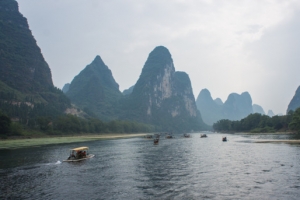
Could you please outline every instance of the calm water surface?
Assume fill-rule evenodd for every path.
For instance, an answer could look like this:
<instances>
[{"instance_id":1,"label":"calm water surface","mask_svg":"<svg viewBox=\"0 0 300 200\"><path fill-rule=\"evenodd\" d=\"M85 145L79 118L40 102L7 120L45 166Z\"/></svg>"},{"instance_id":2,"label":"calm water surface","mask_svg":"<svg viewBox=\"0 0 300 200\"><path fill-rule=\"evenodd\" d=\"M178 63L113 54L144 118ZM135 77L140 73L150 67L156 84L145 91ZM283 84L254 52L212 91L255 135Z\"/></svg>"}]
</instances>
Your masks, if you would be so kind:
<instances>
[{"instance_id":1,"label":"calm water surface","mask_svg":"<svg viewBox=\"0 0 300 200\"><path fill-rule=\"evenodd\" d=\"M59 145L52 145L40 147L11 150L0 150L0 199L300 199L300 145L278 144L267 144L253 143L253 140L261 136L228 135L228 142L221 142L222 134L207 134L208 138L200 138L200 133L194 133L191 138L183 138L179 136L174 139L161 139L158 145L153 145L152 139L136 138L88 142ZM90 146L90 153L96 154L94 158L78 163L66 163L60 162L68 157L68 149L79 146ZM281 139L288 136L273 136Z\"/></svg>"}]
</instances>

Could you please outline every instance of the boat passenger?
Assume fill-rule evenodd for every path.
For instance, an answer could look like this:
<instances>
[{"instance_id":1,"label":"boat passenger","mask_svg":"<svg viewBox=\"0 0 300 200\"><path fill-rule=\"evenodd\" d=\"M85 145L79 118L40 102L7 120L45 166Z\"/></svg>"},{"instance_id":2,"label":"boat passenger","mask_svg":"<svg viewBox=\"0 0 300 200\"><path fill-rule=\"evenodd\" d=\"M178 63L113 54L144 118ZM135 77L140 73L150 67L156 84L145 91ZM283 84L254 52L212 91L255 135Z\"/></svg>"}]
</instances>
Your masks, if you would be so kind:
<instances>
[{"instance_id":1,"label":"boat passenger","mask_svg":"<svg viewBox=\"0 0 300 200\"><path fill-rule=\"evenodd\" d=\"M68 159L75 158L74 152L72 152L70 156L69 155Z\"/></svg>"}]
</instances>

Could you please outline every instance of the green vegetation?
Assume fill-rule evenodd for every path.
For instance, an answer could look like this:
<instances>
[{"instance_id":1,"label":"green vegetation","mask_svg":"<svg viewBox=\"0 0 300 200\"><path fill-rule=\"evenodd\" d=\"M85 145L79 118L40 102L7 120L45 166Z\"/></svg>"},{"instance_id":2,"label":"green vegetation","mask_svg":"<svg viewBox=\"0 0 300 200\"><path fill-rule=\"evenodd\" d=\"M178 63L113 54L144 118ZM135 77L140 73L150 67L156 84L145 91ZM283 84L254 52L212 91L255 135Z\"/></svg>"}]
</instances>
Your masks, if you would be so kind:
<instances>
[{"instance_id":1,"label":"green vegetation","mask_svg":"<svg viewBox=\"0 0 300 200\"><path fill-rule=\"evenodd\" d=\"M31 95L27 93L22 93L7 86L7 85L0 81L2 88L0 88L0 137L5 138L9 136L24 136L33 135L37 136L56 135L61 135L93 133L126 133L151 132L155 130L154 126L152 126L140 123L125 121L116 121L104 122L96 118L95 114L88 109L82 109L88 114L86 115L93 118L85 119L72 115L66 115L62 112L70 107L70 100L57 88L50 89L46 92L40 92L35 95Z\"/></svg>"},{"instance_id":2,"label":"green vegetation","mask_svg":"<svg viewBox=\"0 0 300 200\"><path fill-rule=\"evenodd\" d=\"M17 1L11 0L0 0L0 113L0 137L3 138L10 136L23 135L40 135L92 133L109 133L148 132L154 129L153 127L145 124L123 121L119 121L103 122L96 118L102 117L106 120L117 119L118 110L117 105L119 100L122 96L118 88L118 85L112 77L111 72L101 59L98 55L92 64L82 71L81 75L74 79L71 85L68 93L74 103L81 107L89 117L94 117L89 119L84 119L70 115L65 115L64 111L71 106L70 99L65 96L61 90L53 86L51 75L51 71L42 54L30 30L26 19L18 10L18 5Z\"/></svg>"},{"instance_id":3,"label":"green vegetation","mask_svg":"<svg viewBox=\"0 0 300 200\"><path fill-rule=\"evenodd\" d=\"M0 137L5 138L9 136L30 136L62 135L82 134L91 133L132 133L151 132L155 131L155 127L150 125L135 122L125 121L116 121L104 122L98 119L93 118L89 119L84 119L70 114L57 116L58 117L54 118L47 116L40 116L36 118L32 119L30 123L11 122L9 117L4 114L0 114Z\"/></svg>"},{"instance_id":4,"label":"green vegetation","mask_svg":"<svg viewBox=\"0 0 300 200\"><path fill-rule=\"evenodd\" d=\"M0 149L10 149L28 147L35 147L43 145L56 144L71 143L80 142L84 142L98 140L115 139L120 138L139 137L147 135L145 134L138 134L134 133L136 134L109 134L91 135L69 136L61 137L63 136L52 137L54 136L50 137L45 136L41 138L28 138L18 139L0 140Z\"/></svg>"},{"instance_id":5,"label":"green vegetation","mask_svg":"<svg viewBox=\"0 0 300 200\"><path fill-rule=\"evenodd\" d=\"M0 78L2 82L19 91L29 93L33 93L37 91L41 92L47 90L49 86L53 86L50 69L44 59L40 49L37 45L35 40L30 30L26 19L18 10L18 5L16 1L8 0L0 1Z\"/></svg>"},{"instance_id":6,"label":"green vegetation","mask_svg":"<svg viewBox=\"0 0 300 200\"><path fill-rule=\"evenodd\" d=\"M291 113L292 117L292 119L290 123L289 124L289 128L292 130L294 130L298 132L299 134L300 132L300 108L296 109L296 111L294 112L291 110L288 112Z\"/></svg>"},{"instance_id":7,"label":"green vegetation","mask_svg":"<svg viewBox=\"0 0 300 200\"><path fill-rule=\"evenodd\" d=\"M52 88L45 92L41 92L35 95L28 94L24 93L22 94L18 92L17 93L13 90L6 92L0 91L0 110L11 118L14 119L22 124L25 124L30 127L34 126L36 123L35 121L38 116L45 116L56 117L59 115L63 114L63 112L66 108L70 107L70 100L57 88Z\"/></svg>"},{"instance_id":8,"label":"green vegetation","mask_svg":"<svg viewBox=\"0 0 300 200\"><path fill-rule=\"evenodd\" d=\"M216 123L214 123L213 127L215 131L228 132L243 132L262 133L266 133L282 131L294 131L300 133L300 107L295 112L291 111L286 115L282 116L276 116L270 117L266 115L262 115L257 113L248 115L247 117L239 121L233 121L225 119L220 120Z\"/></svg>"},{"instance_id":9,"label":"green vegetation","mask_svg":"<svg viewBox=\"0 0 300 200\"><path fill-rule=\"evenodd\" d=\"M2 0L0 3L0 111L1 120L0 133L2 138L8 135L19 135L25 132L24 130L35 130L38 125L39 117L46 116L54 119L63 114L64 110L71 106L70 101L62 92L61 90L53 86L50 68L44 59L40 49L37 45L28 25L27 20L18 10L18 5L16 1L10 0ZM7 117L11 120L7 122Z\"/></svg>"},{"instance_id":10,"label":"green vegetation","mask_svg":"<svg viewBox=\"0 0 300 200\"><path fill-rule=\"evenodd\" d=\"M1 135L6 135L10 130L11 122L10 118L8 116L1 113L0 114L0 135L3 136Z\"/></svg>"},{"instance_id":11,"label":"green vegetation","mask_svg":"<svg viewBox=\"0 0 300 200\"><path fill-rule=\"evenodd\" d=\"M119 86L115 81L113 77L111 72L98 55L96 57L91 64L85 67L72 81L66 94L71 100L71 101L85 110L92 110L95 115L99 118L107 121L117 119L118 115L119 109L117 108L118 102L123 96L119 90Z\"/></svg>"}]
</instances>

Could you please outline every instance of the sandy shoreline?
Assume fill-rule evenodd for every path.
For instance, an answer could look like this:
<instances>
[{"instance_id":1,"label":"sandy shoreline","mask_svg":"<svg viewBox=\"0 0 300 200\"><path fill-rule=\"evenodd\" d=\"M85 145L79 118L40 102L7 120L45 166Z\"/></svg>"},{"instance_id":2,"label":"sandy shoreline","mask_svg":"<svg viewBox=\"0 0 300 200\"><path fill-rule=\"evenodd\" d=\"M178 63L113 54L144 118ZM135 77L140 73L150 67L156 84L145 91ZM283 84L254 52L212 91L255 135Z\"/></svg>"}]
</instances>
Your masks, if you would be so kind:
<instances>
[{"instance_id":1,"label":"sandy shoreline","mask_svg":"<svg viewBox=\"0 0 300 200\"><path fill-rule=\"evenodd\" d=\"M52 144L59 144L68 143L83 142L97 140L98 140L118 139L122 138L143 137L148 134L141 133L139 134L111 134L91 135L72 136L52 137L39 138L19 139L10 139L0 140L0 150L3 149L11 149L29 147L33 147Z\"/></svg>"}]
</instances>

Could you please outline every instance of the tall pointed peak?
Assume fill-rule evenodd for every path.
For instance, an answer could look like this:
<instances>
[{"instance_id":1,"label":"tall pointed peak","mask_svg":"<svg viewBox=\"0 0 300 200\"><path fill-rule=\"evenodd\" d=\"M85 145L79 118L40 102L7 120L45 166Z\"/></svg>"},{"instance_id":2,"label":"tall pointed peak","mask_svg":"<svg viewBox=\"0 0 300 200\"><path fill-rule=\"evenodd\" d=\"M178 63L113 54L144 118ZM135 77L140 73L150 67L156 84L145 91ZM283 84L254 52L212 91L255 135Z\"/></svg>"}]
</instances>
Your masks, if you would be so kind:
<instances>
[{"instance_id":1,"label":"tall pointed peak","mask_svg":"<svg viewBox=\"0 0 300 200\"><path fill-rule=\"evenodd\" d=\"M175 71L175 67L174 69L173 61L171 55L169 51L166 47L161 46L157 46L151 51L148 57L142 70L142 72L141 76L145 76L144 75L149 73L156 76L158 74L163 74L165 69L168 68L172 75Z\"/></svg>"},{"instance_id":2,"label":"tall pointed peak","mask_svg":"<svg viewBox=\"0 0 300 200\"><path fill-rule=\"evenodd\" d=\"M105 64L99 55L97 55L93 61L92 63L94 64L101 65L105 65Z\"/></svg>"}]
</instances>

